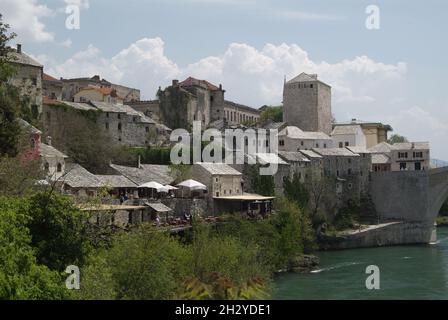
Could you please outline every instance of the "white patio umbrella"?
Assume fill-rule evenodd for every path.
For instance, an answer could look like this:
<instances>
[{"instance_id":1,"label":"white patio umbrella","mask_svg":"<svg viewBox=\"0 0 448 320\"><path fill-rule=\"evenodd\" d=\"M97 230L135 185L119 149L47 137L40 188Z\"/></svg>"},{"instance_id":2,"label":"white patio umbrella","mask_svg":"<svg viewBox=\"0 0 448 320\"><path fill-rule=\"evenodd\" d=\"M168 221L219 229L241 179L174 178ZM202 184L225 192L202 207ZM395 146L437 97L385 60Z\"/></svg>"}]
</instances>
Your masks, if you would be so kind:
<instances>
[{"instance_id":1,"label":"white patio umbrella","mask_svg":"<svg viewBox=\"0 0 448 320\"><path fill-rule=\"evenodd\" d=\"M207 188L205 185L197 181L190 179L177 184L178 187L182 187L182 198L183 196L183 188L187 188L191 190L189 191L200 190L206 190Z\"/></svg>"},{"instance_id":2,"label":"white patio umbrella","mask_svg":"<svg viewBox=\"0 0 448 320\"><path fill-rule=\"evenodd\" d=\"M138 188L142 188L155 189L158 191L156 192L160 192L159 190L165 187L161 184L157 182L153 181L142 184L143 185L138 186ZM152 192L152 197L153 195L153 190Z\"/></svg>"},{"instance_id":3,"label":"white patio umbrella","mask_svg":"<svg viewBox=\"0 0 448 320\"><path fill-rule=\"evenodd\" d=\"M190 179L177 184L177 186L188 188L191 190L206 190L207 188L205 185L197 181Z\"/></svg>"}]
</instances>

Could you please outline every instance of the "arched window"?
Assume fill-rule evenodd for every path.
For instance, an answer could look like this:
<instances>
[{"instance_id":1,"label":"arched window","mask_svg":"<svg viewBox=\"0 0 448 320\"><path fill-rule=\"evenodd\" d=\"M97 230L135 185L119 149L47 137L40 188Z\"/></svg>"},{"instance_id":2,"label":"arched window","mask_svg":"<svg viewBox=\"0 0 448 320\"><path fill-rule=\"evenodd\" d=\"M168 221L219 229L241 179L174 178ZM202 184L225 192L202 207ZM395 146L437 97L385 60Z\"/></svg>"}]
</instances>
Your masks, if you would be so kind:
<instances>
[{"instance_id":1,"label":"arched window","mask_svg":"<svg viewBox=\"0 0 448 320\"><path fill-rule=\"evenodd\" d=\"M57 168L57 172L62 172L62 164L60 163L58 163Z\"/></svg>"}]
</instances>

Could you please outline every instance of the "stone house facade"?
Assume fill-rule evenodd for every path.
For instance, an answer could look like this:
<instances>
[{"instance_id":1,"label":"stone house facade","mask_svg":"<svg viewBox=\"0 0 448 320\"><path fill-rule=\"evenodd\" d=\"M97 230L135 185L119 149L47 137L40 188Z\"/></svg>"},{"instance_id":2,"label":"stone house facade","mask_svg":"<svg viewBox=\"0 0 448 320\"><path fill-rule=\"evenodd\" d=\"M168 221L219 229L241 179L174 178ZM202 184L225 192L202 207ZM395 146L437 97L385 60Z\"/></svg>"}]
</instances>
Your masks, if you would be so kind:
<instances>
[{"instance_id":1,"label":"stone house facade","mask_svg":"<svg viewBox=\"0 0 448 320\"><path fill-rule=\"evenodd\" d=\"M366 137L360 125L348 125L346 126L335 126L331 135L333 142L333 146L341 148L352 146L350 147L356 147L367 148Z\"/></svg>"},{"instance_id":2,"label":"stone house facade","mask_svg":"<svg viewBox=\"0 0 448 320\"><path fill-rule=\"evenodd\" d=\"M303 131L299 128L294 126L286 126L278 135L279 140L278 147L280 151L285 151L294 152L302 150L309 150L315 148L333 148L333 141L331 137L322 132L307 132Z\"/></svg>"},{"instance_id":3,"label":"stone house facade","mask_svg":"<svg viewBox=\"0 0 448 320\"><path fill-rule=\"evenodd\" d=\"M355 119L353 119L349 122L345 123L338 123L333 125L335 131L339 127L349 127L357 125L361 126L363 132L366 140L366 148L371 148L383 142L387 142L388 138L388 132L392 131L392 127L389 125L377 122L366 122Z\"/></svg>"},{"instance_id":4,"label":"stone house facade","mask_svg":"<svg viewBox=\"0 0 448 320\"><path fill-rule=\"evenodd\" d=\"M43 122L44 132L59 141L66 135L71 133L66 132L67 128L66 123L92 123L110 138L112 142L120 145L127 146L142 147L150 145L159 145L164 143L169 140L170 129L157 123L148 117L126 105L117 104L102 102L80 103L61 101L51 101L43 107L44 111Z\"/></svg>"},{"instance_id":5,"label":"stone house facade","mask_svg":"<svg viewBox=\"0 0 448 320\"><path fill-rule=\"evenodd\" d=\"M430 148L428 142L408 142L404 143L396 143L392 145L391 155L391 171L422 171L430 169Z\"/></svg>"},{"instance_id":6,"label":"stone house facade","mask_svg":"<svg viewBox=\"0 0 448 320\"><path fill-rule=\"evenodd\" d=\"M49 75L44 73L42 78L43 94L44 97L54 100L62 100L62 91L63 85L62 81L59 80Z\"/></svg>"},{"instance_id":7,"label":"stone house facade","mask_svg":"<svg viewBox=\"0 0 448 320\"><path fill-rule=\"evenodd\" d=\"M229 196L237 196L243 194L243 186L242 173L236 170L230 166L224 163L212 163L198 162L193 165L192 172L192 177L193 179L202 183L207 186L208 194L210 198L217 198Z\"/></svg>"},{"instance_id":8,"label":"stone house facade","mask_svg":"<svg viewBox=\"0 0 448 320\"><path fill-rule=\"evenodd\" d=\"M331 87L318 79L317 74L311 74L301 73L301 74L285 83L283 94L283 121L288 123L291 126L296 126L305 131L320 132L330 135L332 130L331 125Z\"/></svg>"},{"instance_id":9,"label":"stone house facade","mask_svg":"<svg viewBox=\"0 0 448 320\"><path fill-rule=\"evenodd\" d=\"M172 128L183 128L187 129L191 128L193 121L201 121L204 128L210 125L210 123L220 120L224 120L230 124L240 124L258 121L260 115L259 111L250 107L224 100L225 91L221 85L216 86L205 80L200 80L190 77L181 82L173 80L172 85L163 90L159 89L158 95L159 101L159 115L161 120L168 126Z\"/></svg>"},{"instance_id":10,"label":"stone house facade","mask_svg":"<svg viewBox=\"0 0 448 320\"><path fill-rule=\"evenodd\" d=\"M112 83L104 79L101 79L99 75L96 75L90 78L89 77L79 78L65 79L61 78L60 80L63 84L62 100L66 101L70 101L74 102L74 96L81 90L88 87L105 88L110 88L115 90L118 96L122 97L124 102L133 101L140 101L140 90Z\"/></svg>"},{"instance_id":11,"label":"stone house facade","mask_svg":"<svg viewBox=\"0 0 448 320\"><path fill-rule=\"evenodd\" d=\"M124 98L118 95L115 89L111 88L86 87L82 89L75 94L73 98L74 102L86 102L95 101L106 102L110 103L123 104Z\"/></svg>"},{"instance_id":12,"label":"stone house facade","mask_svg":"<svg viewBox=\"0 0 448 320\"><path fill-rule=\"evenodd\" d=\"M19 94L23 97L27 97L28 101L29 107L34 118L38 118L42 111L43 97L42 92L42 88L43 66L39 63L23 52L21 44L18 44L16 49L13 50L8 57L8 60L12 65L16 67L16 73L8 81L19 90Z\"/></svg>"}]
</instances>

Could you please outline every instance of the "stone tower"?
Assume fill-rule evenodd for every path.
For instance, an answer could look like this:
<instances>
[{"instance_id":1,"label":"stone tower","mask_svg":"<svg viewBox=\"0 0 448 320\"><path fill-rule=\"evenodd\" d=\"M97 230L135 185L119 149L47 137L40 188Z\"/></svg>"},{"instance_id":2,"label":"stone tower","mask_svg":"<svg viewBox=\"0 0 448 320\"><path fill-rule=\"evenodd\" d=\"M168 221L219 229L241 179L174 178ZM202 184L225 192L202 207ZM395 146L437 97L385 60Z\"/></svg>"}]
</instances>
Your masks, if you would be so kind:
<instances>
[{"instance_id":1,"label":"stone tower","mask_svg":"<svg viewBox=\"0 0 448 320\"><path fill-rule=\"evenodd\" d=\"M301 73L301 74L285 83L283 95L283 121L292 126L296 126L305 131L319 131L330 135L332 130L331 117L331 87L328 85L318 80L316 74L311 74Z\"/></svg>"}]
</instances>

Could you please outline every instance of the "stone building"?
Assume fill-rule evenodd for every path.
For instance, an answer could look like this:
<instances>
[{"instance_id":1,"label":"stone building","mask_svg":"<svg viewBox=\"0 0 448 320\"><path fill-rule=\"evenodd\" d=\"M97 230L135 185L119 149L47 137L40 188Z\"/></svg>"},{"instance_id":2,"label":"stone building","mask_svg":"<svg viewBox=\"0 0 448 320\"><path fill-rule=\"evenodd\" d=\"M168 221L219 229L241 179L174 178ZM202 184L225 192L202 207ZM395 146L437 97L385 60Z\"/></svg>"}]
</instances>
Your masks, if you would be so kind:
<instances>
[{"instance_id":1,"label":"stone building","mask_svg":"<svg viewBox=\"0 0 448 320\"><path fill-rule=\"evenodd\" d=\"M421 171L430 169L430 147L428 142L416 142L396 143L392 145L385 142L383 142L373 147L369 148L369 151L373 154L372 159L372 171Z\"/></svg>"},{"instance_id":2,"label":"stone building","mask_svg":"<svg viewBox=\"0 0 448 320\"><path fill-rule=\"evenodd\" d=\"M133 101L140 101L140 90L112 83L104 79L101 79L99 75L96 75L90 78L88 77L81 78L65 79L61 78L60 80L63 84L62 100L66 101L70 101L74 102L74 96L81 90L88 87L105 88L110 88L115 90L117 96L122 97L124 102Z\"/></svg>"},{"instance_id":3,"label":"stone building","mask_svg":"<svg viewBox=\"0 0 448 320\"><path fill-rule=\"evenodd\" d=\"M286 126L278 135L279 140L278 147L280 151L289 151L293 152L301 150L307 150L315 148L332 148L333 144L333 139L326 134L322 132L307 132L303 131L299 128L294 126Z\"/></svg>"},{"instance_id":4,"label":"stone building","mask_svg":"<svg viewBox=\"0 0 448 320\"><path fill-rule=\"evenodd\" d=\"M279 151L279 156L290 165L290 178L292 179L296 173L301 183L305 183L310 176L311 164L311 160L306 157L302 152L298 152Z\"/></svg>"},{"instance_id":5,"label":"stone building","mask_svg":"<svg viewBox=\"0 0 448 320\"><path fill-rule=\"evenodd\" d=\"M393 130L391 126L389 125L377 122L369 122L361 121L353 118L350 122L344 123L338 123L333 125L335 131L339 127L351 127L355 125L360 125L363 132L366 140L366 148L371 148L383 142L387 142L388 138L388 132Z\"/></svg>"},{"instance_id":6,"label":"stone building","mask_svg":"<svg viewBox=\"0 0 448 320\"><path fill-rule=\"evenodd\" d=\"M17 48L12 51L8 56L8 60L12 65L16 67L16 73L8 80L11 84L18 88L20 96L28 99L29 107L34 118L38 118L38 117L42 111L42 102L43 97L42 92L42 86L43 66L39 63L23 52L21 44L17 44Z\"/></svg>"},{"instance_id":7,"label":"stone building","mask_svg":"<svg viewBox=\"0 0 448 320\"><path fill-rule=\"evenodd\" d=\"M259 121L261 112L259 110L240 104L225 100L224 103L224 117L229 124L253 124ZM221 119L219 112L216 119Z\"/></svg>"},{"instance_id":8,"label":"stone building","mask_svg":"<svg viewBox=\"0 0 448 320\"><path fill-rule=\"evenodd\" d=\"M23 148L26 150L24 156L26 160L39 160L41 168L47 181L55 181L61 178L66 171L66 164L67 156L52 146L52 139L49 135L46 139L47 144L42 142L42 132L22 119L19 119L19 123L26 138L24 142L27 143L29 140L29 145Z\"/></svg>"},{"instance_id":9,"label":"stone building","mask_svg":"<svg viewBox=\"0 0 448 320\"><path fill-rule=\"evenodd\" d=\"M305 131L320 132L330 135L332 130L331 123L332 116L331 111L331 87L318 79L317 74L311 74L302 73L284 84L283 99L283 121L286 122L291 126L296 126Z\"/></svg>"},{"instance_id":10,"label":"stone building","mask_svg":"<svg viewBox=\"0 0 448 320\"><path fill-rule=\"evenodd\" d=\"M163 90L159 89L158 93L159 103L159 117L166 125L172 128L191 128L193 121L201 121L204 128L210 125L209 124L218 120L224 120L231 124L240 124L258 121L260 115L259 111L250 107L225 100L224 97L225 92L221 85L216 86L205 80L200 80L190 77L181 82L173 80L172 85Z\"/></svg>"},{"instance_id":11,"label":"stone building","mask_svg":"<svg viewBox=\"0 0 448 320\"><path fill-rule=\"evenodd\" d=\"M59 80L49 75L44 73L42 78L43 96L52 100L62 100L62 91L63 85L62 81Z\"/></svg>"},{"instance_id":12,"label":"stone building","mask_svg":"<svg viewBox=\"0 0 448 320\"><path fill-rule=\"evenodd\" d=\"M143 101L138 101L126 102L126 104L133 108L133 109L142 113L156 121L160 121L160 108L159 101L157 100L147 100Z\"/></svg>"},{"instance_id":13,"label":"stone building","mask_svg":"<svg viewBox=\"0 0 448 320\"><path fill-rule=\"evenodd\" d=\"M66 162L67 156L55 148L51 144L51 139L49 136L47 139L47 144L43 143L40 144L40 152L41 160L43 168L48 180L52 181L56 181L62 178L66 172Z\"/></svg>"},{"instance_id":14,"label":"stone building","mask_svg":"<svg viewBox=\"0 0 448 320\"><path fill-rule=\"evenodd\" d=\"M356 154L345 148L338 148L326 149L321 148L312 150L323 157L323 162L324 176L331 178L335 178L336 182L336 188L335 193L336 197L339 201L339 205L343 205L346 201L351 200L356 202L354 203L359 203L362 193L365 189L365 185L363 183L364 178L368 177L368 172L363 172L360 163L360 155Z\"/></svg>"},{"instance_id":15,"label":"stone building","mask_svg":"<svg viewBox=\"0 0 448 320\"><path fill-rule=\"evenodd\" d=\"M208 198L209 206L215 215L219 215L225 213L238 213L252 217L259 215L263 216L269 213L272 208L272 201L275 197L267 197L256 194L246 193L243 190L245 187L242 173L230 166L224 163L194 163L192 173L193 178L207 186L208 190Z\"/></svg>"},{"instance_id":16,"label":"stone building","mask_svg":"<svg viewBox=\"0 0 448 320\"><path fill-rule=\"evenodd\" d=\"M224 196L235 196L243 194L243 187L242 173L241 173L225 163L212 163L198 162L193 165L192 172L192 178L202 183L207 186L209 196L213 198L218 198Z\"/></svg>"},{"instance_id":17,"label":"stone building","mask_svg":"<svg viewBox=\"0 0 448 320\"><path fill-rule=\"evenodd\" d=\"M118 95L116 90L112 88L85 87L87 88L80 89L73 97L74 102L86 102L95 101L112 103L119 104L123 104L124 98Z\"/></svg>"},{"instance_id":18,"label":"stone building","mask_svg":"<svg viewBox=\"0 0 448 320\"><path fill-rule=\"evenodd\" d=\"M415 171L430 170L430 148L428 142L407 142L405 143L396 143L392 145L391 158L391 171Z\"/></svg>"},{"instance_id":19,"label":"stone building","mask_svg":"<svg viewBox=\"0 0 448 320\"><path fill-rule=\"evenodd\" d=\"M71 133L66 131L77 123L92 124L96 126L111 139L111 141L117 144L127 146L135 146L139 147L151 145L159 145L164 143L169 140L170 129L156 122L150 118L126 105L94 101L89 103L81 103L62 101L51 101L44 105L43 125L45 134L51 136L56 140L61 142L65 136Z\"/></svg>"},{"instance_id":20,"label":"stone building","mask_svg":"<svg viewBox=\"0 0 448 320\"><path fill-rule=\"evenodd\" d=\"M332 132L331 136L333 140L333 145L336 147L342 148L351 146L356 147L366 148L367 146L366 141L366 137L360 125L348 125L346 126L335 126Z\"/></svg>"}]
</instances>

